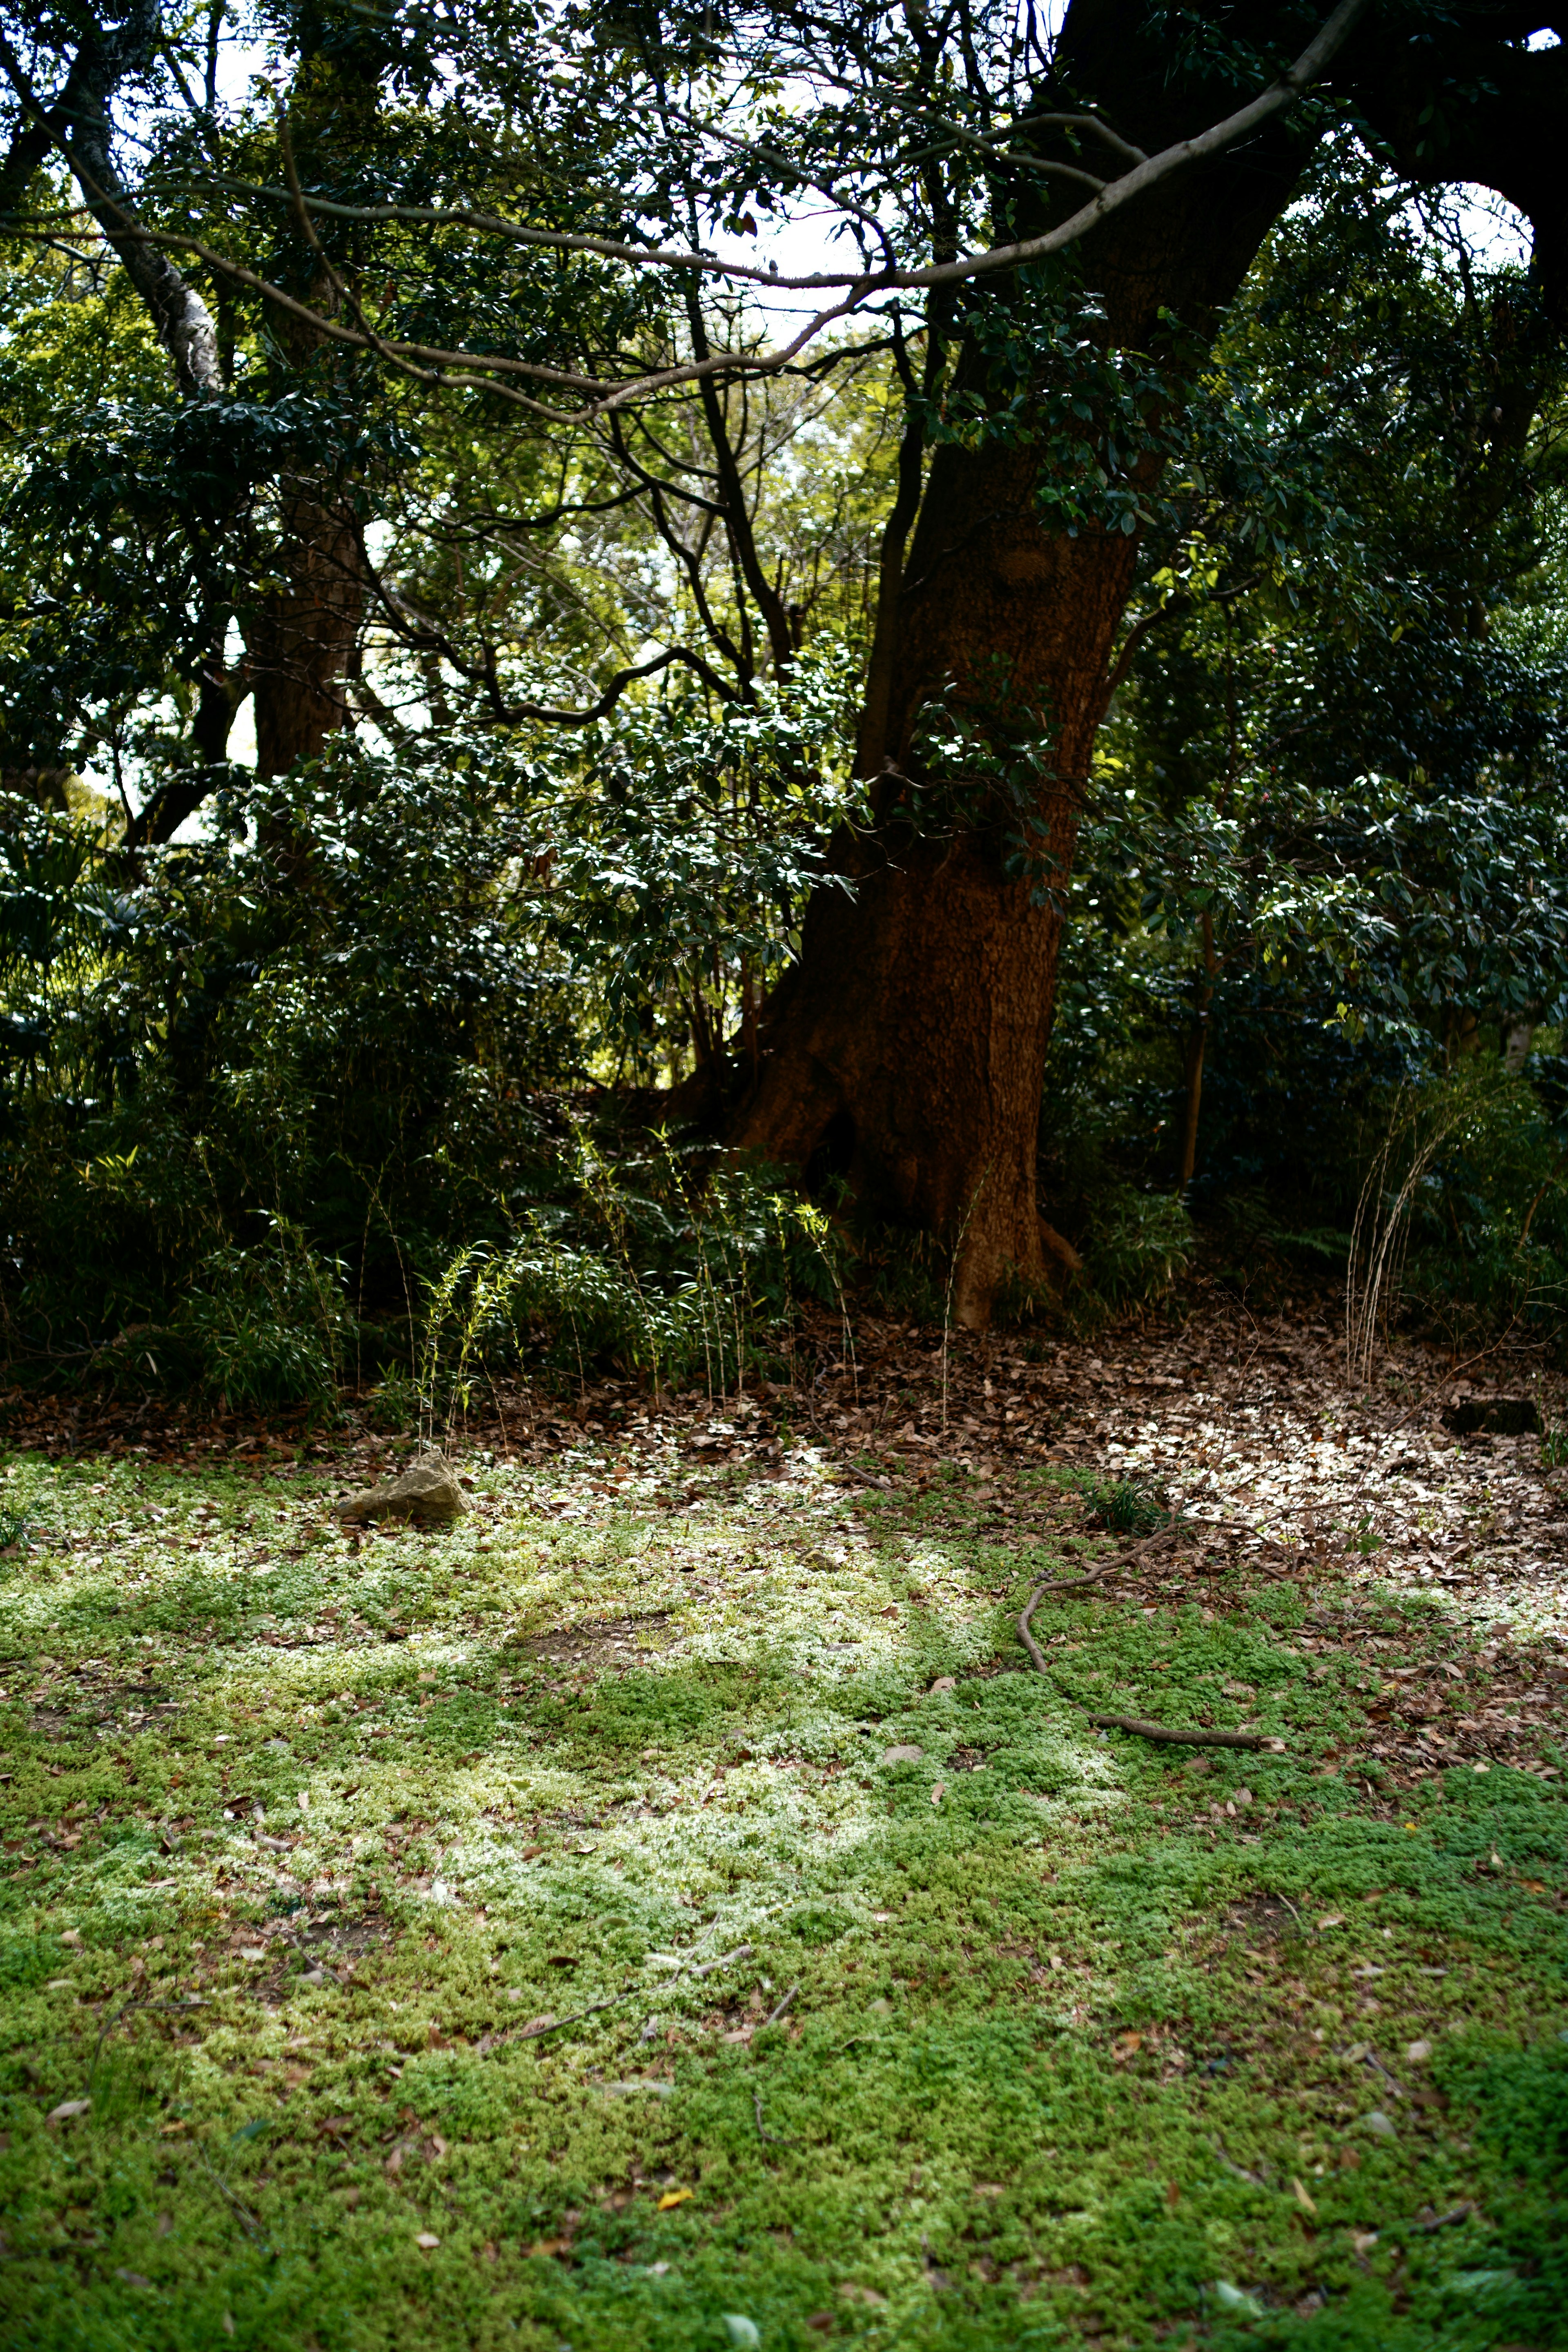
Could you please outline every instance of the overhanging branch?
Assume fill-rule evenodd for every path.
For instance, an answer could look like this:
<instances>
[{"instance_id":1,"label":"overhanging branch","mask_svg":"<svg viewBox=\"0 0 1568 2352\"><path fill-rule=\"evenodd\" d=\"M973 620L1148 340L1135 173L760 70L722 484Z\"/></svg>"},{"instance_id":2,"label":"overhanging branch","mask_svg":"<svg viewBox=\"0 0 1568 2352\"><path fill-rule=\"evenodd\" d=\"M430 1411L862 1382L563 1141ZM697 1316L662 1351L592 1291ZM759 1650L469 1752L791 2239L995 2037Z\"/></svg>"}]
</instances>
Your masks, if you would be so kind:
<instances>
[{"instance_id":1,"label":"overhanging branch","mask_svg":"<svg viewBox=\"0 0 1568 2352\"><path fill-rule=\"evenodd\" d=\"M683 272L779 289L835 294L786 343L768 351L721 350L615 380L500 354L433 347L381 335L361 313L358 326L324 315L234 258L191 234L153 229L131 212L117 191L94 181L75 156L72 163L117 249L131 244L189 254L339 343L373 352L406 377L433 386L482 390L553 423L586 424L630 404L718 378L784 373L834 325L889 293L952 288L973 279L1009 272L1063 251L1178 172L1230 148L1296 102L1321 77L1372 0L1342 0L1300 56L1265 91L1205 130L1137 161L1118 178L1099 186L1087 203L1048 232L918 267L790 276L690 247L677 248L527 226L468 206L353 205L303 194L292 172L284 189L222 179L217 184L287 206L307 227L310 214L369 225L459 227L530 247L613 260L641 269ZM583 396L586 404L574 412L520 390L521 382ZM1138 153L1106 125L1080 117L1122 155Z\"/></svg>"}]
</instances>

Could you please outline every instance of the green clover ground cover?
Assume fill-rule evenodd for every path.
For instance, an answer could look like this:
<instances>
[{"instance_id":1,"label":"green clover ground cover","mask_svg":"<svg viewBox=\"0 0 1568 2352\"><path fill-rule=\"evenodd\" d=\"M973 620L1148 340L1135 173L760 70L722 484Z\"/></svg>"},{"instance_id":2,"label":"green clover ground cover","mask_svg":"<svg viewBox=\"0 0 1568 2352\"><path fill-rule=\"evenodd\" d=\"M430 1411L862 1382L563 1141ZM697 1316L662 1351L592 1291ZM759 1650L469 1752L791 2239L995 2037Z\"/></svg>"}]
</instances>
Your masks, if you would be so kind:
<instances>
[{"instance_id":1,"label":"green clover ground cover","mask_svg":"<svg viewBox=\"0 0 1568 2352\"><path fill-rule=\"evenodd\" d=\"M1568 1887L1560 1782L1500 1766L1379 1784L1341 1768L1367 1698L1352 1663L1315 1667L1297 1645L1303 1595L1224 1580L1204 1602L1045 1601L1036 1621L1052 1671L1028 1673L1009 1623L1036 1576L1091 1552L1066 1484L1026 1473L1032 1530L997 1545L962 1472L856 1499L806 1448L777 1483L721 1472L689 1509L660 1507L650 1469L607 1446L542 1467L479 1467L475 1513L449 1532L345 1539L314 1471L15 1458L3 1494L46 1548L0 1561L5 1874L0 1877L0 2306L6 2342L41 2352L113 2347L692 2347L1296 2345L1342 2349L1568 2344ZM1089 1727L1090 1710L1252 1726L1286 1740L1285 1754L1164 1749ZM1374 1600L1403 1656L1468 1656L1464 1633L1429 1601Z\"/></svg>"}]
</instances>

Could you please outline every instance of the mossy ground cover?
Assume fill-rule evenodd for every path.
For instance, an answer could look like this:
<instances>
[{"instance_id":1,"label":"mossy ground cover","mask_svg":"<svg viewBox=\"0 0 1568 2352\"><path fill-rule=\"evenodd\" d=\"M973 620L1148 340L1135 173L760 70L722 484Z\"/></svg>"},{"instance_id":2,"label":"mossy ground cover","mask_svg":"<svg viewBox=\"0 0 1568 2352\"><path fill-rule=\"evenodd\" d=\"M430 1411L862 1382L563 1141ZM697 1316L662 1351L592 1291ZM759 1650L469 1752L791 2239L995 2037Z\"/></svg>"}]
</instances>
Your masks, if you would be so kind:
<instances>
[{"instance_id":1,"label":"mossy ground cover","mask_svg":"<svg viewBox=\"0 0 1568 2352\"><path fill-rule=\"evenodd\" d=\"M819 1447L680 1480L667 1452L607 1437L543 1463L473 1462L475 1511L449 1532L347 1538L330 1522L328 1467L14 1456L4 1497L46 1548L2 1560L5 1877L0 1877L0 2302L6 2344L66 2347L595 2347L1143 2346L1480 2347L1568 2344L1568 1871L1560 1781L1501 1765L1394 1777L1351 1766L1377 1685L1362 1652L1303 1648L1303 1612L1371 1614L1385 1666L1438 1659L1483 1672L1440 1600L1231 1575L1188 1599L1127 1588L1040 1604L1048 1675L1029 1672L1010 1622L1037 1576L1078 1570L1112 1538L1087 1531L1081 1483L1027 1469L1000 1532L979 1482L956 1465L854 1489ZM1162 1748L1089 1725L1100 1710L1258 1727L1284 1753Z\"/></svg>"}]
</instances>

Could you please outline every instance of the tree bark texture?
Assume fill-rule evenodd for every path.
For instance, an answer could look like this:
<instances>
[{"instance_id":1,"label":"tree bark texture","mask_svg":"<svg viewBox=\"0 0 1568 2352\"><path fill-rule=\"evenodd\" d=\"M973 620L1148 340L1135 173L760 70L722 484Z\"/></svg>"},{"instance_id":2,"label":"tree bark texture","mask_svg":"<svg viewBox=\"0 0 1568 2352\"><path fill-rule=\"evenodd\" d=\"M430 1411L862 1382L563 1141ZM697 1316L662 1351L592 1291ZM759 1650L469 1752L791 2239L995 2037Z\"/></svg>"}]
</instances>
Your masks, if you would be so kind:
<instances>
[{"instance_id":1,"label":"tree bark texture","mask_svg":"<svg viewBox=\"0 0 1568 2352\"><path fill-rule=\"evenodd\" d=\"M1202 961L1194 976L1194 1006L1186 1051L1184 1092L1184 1112L1179 1157L1178 1190L1184 1193L1194 1174L1200 1119L1205 1051L1219 961L1215 950L1212 914L1205 911L1201 919Z\"/></svg>"},{"instance_id":2,"label":"tree bark texture","mask_svg":"<svg viewBox=\"0 0 1568 2352\"><path fill-rule=\"evenodd\" d=\"M1135 577L1135 539L1087 529L1072 539L1041 520L1037 497L1043 460L1026 440L976 449L942 445L932 459L890 630L878 626L883 675L861 728L862 772L887 762L875 835L837 844L834 864L854 894L826 883L808 907L800 959L774 993L761 1031L761 1068L733 1129L740 1147L816 1173L840 1172L866 1207L940 1237L957 1253L954 1297L960 1320L983 1326L1009 1275L1037 1283L1047 1271L1035 1181L1043 1084L1061 925L1047 895L1009 872L1003 813L936 840L914 831L900 790L921 709L944 691L977 709L1004 691L1015 709L1035 714L1049 779L1032 814L1036 877L1068 876L1095 737L1109 699L1119 630ZM1191 376L1193 341L1177 359L1166 319L1205 346L1294 188L1315 133L1286 118L1244 146L1189 170L1110 221L1079 248L1085 282L1102 300L1107 348L1149 352ZM1062 88L1093 95L1104 117L1151 153L1213 115L1214 84L1184 88L1168 53L1117 0L1072 0L1058 57ZM1415 52L1381 31L1333 76L1382 112L1416 177L1509 179L1516 199L1556 205L1560 230L1541 233L1549 254L1567 215L1560 183L1540 186L1491 129L1473 121L1452 131L1445 152L1415 149ZM1488 51L1512 34L1502 11L1479 10ZM1526 115L1552 115L1555 100L1538 78ZM1524 105L1510 65L1510 102Z\"/></svg>"},{"instance_id":3,"label":"tree bark texture","mask_svg":"<svg viewBox=\"0 0 1568 2352\"><path fill-rule=\"evenodd\" d=\"M298 760L319 758L329 736L349 721L349 677L363 617L368 585L361 543L346 505L339 503L331 476L285 478L279 488L279 586L245 624L257 737L257 773L261 780L283 772ZM365 31L349 47L302 53L289 98L287 122L291 170L310 174L319 160L330 167L372 143L376 127L381 63L374 32ZM336 370L321 331L276 308L270 322L277 351L300 380L331 381ZM329 263L313 231L296 249L298 292L329 314L340 302L344 278L355 274L349 255Z\"/></svg>"},{"instance_id":4,"label":"tree bark texture","mask_svg":"<svg viewBox=\"0 0 1568 2352\"><path fill-rule=\"evenodd\" d=\"M1017 827L1002 814L934 835L916 832L893 804L876 835L840 860L855 895L833 886L817 891L807 912L801 958L768 1009L759 1084L741 1130L744 1146L818 1172L842 1175L858 1200L958 1249L954 1311L962 1322L983 1323L1009 1273L1035 1284L1047 1273L1034 1181L1039 1108L1061 922L1048 883L1070 868L1085 776L1104 700L1106 666L1136 559L1131 539L1044 533L1034 521L1026 461L1010 453L935 474L915 546L890 715L891 741L901 768L921 704L947 677L984 691L1001 672L1049 730L1057 782L1033 810L1027 871L1016 872Z\"/></svg>"},{"instance_id":5,"label":"tree bark texture","mask_svg":"<svg viewBox=\"0 0 1568 2352\"><path fill-rule=\"evenodd\" d=\"M285 486L279 538L280 583L246 622L246 638L255 716L258 777L281 774L298 760L320 757L329 735L347 722L349 668L363 618L365 591L358 542L350 519L332 510L315 485L306 482Z\"/></svg>"}]
</instances>

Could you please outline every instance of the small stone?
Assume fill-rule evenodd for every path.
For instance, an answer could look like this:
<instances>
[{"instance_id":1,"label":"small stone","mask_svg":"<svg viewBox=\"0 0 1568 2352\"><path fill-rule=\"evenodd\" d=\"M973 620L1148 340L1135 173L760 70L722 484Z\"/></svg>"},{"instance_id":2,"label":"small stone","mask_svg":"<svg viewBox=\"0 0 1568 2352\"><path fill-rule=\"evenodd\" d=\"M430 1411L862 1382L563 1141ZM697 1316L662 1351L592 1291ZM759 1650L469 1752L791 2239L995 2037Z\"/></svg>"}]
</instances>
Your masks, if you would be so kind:
<instances>
[{"instance_id":1,"label":"small stone","mask_svg":"<svg viewBox=\"0 0 1568 2352\"><path fill-rule=\"evenodd\" d=\"M923 1759L924 1749L918 1745L903 1744L891 1746L883 1752L879 1761L884 1765L905 1763L917 1763Z\"/></svg>"},{"instance_id":2,"label":"small stone","mask_svg":"<svg viewBox=\"0 0 1568 2352\"><path fill-rule=\"evenodd\" d=\"M1407 2044L1406 2054L1407 2061L1413 2063L1421 2063L1429 2059L1432 2053L1432 2046L1429 2041L1423 2039L1418 2039Z\"/></svg>"},{"instance_id":3,"label":"small stone","mask_svg":"<svg viewBox=\"0 0 1568 2352\"><path fill-rule=\"evenodd\" d=\"M952 1691L956 1687L954 1676L948 1675L937 1678L931 1686L929 1694L932 1696Z\"/></svg>"},{"instance_id":4,"label":"small stone","mask_svg":"<svg viewBox=\"0 0 1568 2352\"><path fill-rule=\"evenodd\" d=\"M1380 2110L1373 2110L1363 2119L1366 2128L1380 2137L1396 2137L1395 2126L1386 2114Z\"/></svg>"}]
</instances>

